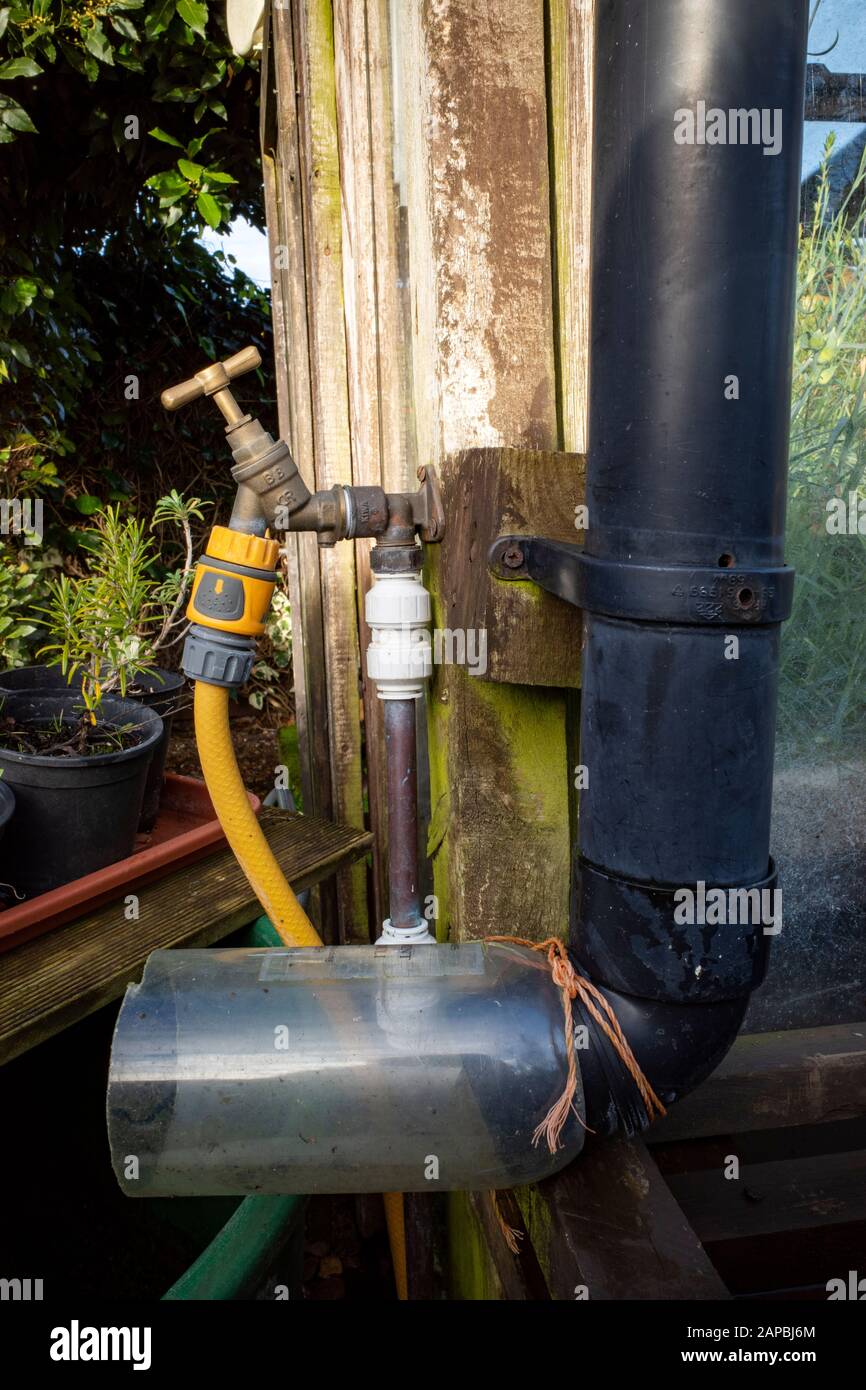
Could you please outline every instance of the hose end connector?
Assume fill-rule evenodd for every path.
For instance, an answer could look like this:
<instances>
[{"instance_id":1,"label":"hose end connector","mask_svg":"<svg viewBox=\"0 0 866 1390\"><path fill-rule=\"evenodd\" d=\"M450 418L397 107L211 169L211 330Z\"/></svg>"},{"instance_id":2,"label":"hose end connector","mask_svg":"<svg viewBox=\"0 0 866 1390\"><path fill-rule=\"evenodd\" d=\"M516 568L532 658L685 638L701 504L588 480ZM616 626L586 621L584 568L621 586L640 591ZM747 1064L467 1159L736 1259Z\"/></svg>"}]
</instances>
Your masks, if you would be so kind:
<instances>
[{"instance_id":1,"label":"hose end connector","mask_svg":"<svg viewBox=\"0 0 866 1390\"><path fill-rule=\"evenodd\" d=\"M193 623L186 636L181 663L183 672L189 679L237 690L249 679L255 657L255 643L251 637L235 635Z\"/></svg>"},{"instance_id":2,"label":"hose end connector","mask_svg":"<svg viewBox=\"0 0 866 1390\"><path fill-rule=\"evenodd\" d=\"M197 566L187 616L191 621L183 652L182 665L185 674L192 679L233 689L240 687L249 678L255 654L255 640L263 631L275 585L279 546L276 541L215 525Z\"/></svg>"}]
</instances>

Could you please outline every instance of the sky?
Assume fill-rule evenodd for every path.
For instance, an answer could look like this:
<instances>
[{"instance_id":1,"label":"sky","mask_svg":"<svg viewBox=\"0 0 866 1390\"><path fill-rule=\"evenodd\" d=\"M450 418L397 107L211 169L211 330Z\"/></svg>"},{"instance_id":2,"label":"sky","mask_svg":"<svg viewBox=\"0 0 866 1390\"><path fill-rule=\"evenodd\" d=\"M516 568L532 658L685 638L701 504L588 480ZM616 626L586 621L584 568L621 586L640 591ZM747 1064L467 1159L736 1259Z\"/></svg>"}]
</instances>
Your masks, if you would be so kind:
<instances>
[{"instance_id":1,"label":"sky","mask_svg":"<svg viewBox=\"0 0 866 1390\"><path fill-rule=\"evenodd\" d=\"M810 32L809 43L809 61L824 64L830 71L866 73L866 0L821 0ZM836 129L838 150L866 129L866 125L855 123L807 122L804 135L803 172L804 177L814 173L819 163L823 146L829 131ZM833 45L829 53L823 53Z\"/></svg>"},{"instance_id":2,"label":"sky","mask_svg":"<svg viewBox=\"0 0 866 1390\"><path fill-rule=\"evenodd\" d=\"M242 219L237 219L226 232L221 233L208 229L200 240L211 250L222 249L237 257L238 266L261 287L270 287L270 269L267 236Z\"/></svg>"},{"instance_id":3,"label":"sky","mask_svg":"<svg viewBox=\"0 0 866 1390\"><path fill-rule=\"evenodd\" d=\"M810 32L809 61L824 63L831 71L866 72L866 0L821 0ZM270 270L267 240L263 234L240 218L223 234L207 231L202 239L205 245L214 249L220 247L236 256L239 265L259 286L270 286ZM866 129L866 124L807 122L804 137L803 178L816 171L824 144L830 129L837 129L837 149L842 147Z\"/></svg>"}]
</instances>

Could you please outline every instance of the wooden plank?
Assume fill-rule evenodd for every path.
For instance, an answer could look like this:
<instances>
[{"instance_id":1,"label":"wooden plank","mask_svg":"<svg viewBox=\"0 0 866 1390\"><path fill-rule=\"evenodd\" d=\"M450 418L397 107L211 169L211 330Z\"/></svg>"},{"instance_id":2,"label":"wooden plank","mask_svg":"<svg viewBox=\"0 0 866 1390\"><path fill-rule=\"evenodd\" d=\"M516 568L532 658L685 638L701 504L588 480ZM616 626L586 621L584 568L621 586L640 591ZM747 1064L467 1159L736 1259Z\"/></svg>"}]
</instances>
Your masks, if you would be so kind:
<instances>
[{"instance_id":1,"label":"wooden plank","mask_svg":"<svg viewBox=\"0 0 866 1390\"><path fill-rule=\"evenodd\" d=\"M464 447L509 445L531 449L551 448L556 434L543 7L539 0L517 7L508 0L442 0L434 6L413 0L399 7L407 166L415 402L419 460L433 462ZM472 81L467 81L467 55L471 55Z\"/></svg>"},{"instance_id":2,"label":"wooden plank","mask_svg":"<svg viewBox=\"0 0 866 1390\"><path fill-rule=\"evenodd\" d=\"M385 0L336 0L334 7L335 75L342 200L343 284L352 447L352 474L355 485L381 485L388 491L406 491L414 485L407 456L407 399L401 364L405 361L405 343L398 294L398 256L393 171L393 136L390 99L391 78L387 7ZM362 660L366 776L369 804L369 822L374 833L373 875L375 920L380 924L388 914L387 841L387 804L382 705L374 685L367 681ZM364 598L371 581L369 538L355 541L359 642L363 654L371 640L364 613Z\"/></svg>"},{"instance_id":3,"label":"wooden plank","mask_svg":"<svg viewBox=\"0 0 866 1390\"><path fill-rule=\"evenodd\" d=\"M441 465L447 456L471 448L520 447L533 467L532 450L551 450L557 443L553 333L543 4L538 0L517 7L508 0L405 0L398 12L400 147L404 154L412 337L413 416L418 459ZM439 906L438 935L464 938L499 931L518 916L522 933L538 938L564 932L567 919L569 843L564 697L563 692L478 681L462 665L438 665L430 702L431 820L428 849L434 856L434 887ZM430 547L429 570L436 628L449 627L443 592L454 592L460 579L443 575L443 556Z\"/></svg>"},{"instance_id":4,"label":"wooden plank","mask_svg":"<svg viewBox=\"0 0 866 1390\"><path fill-rule=\"evenodd\" d=\"M292 11L300 141L299 166L302 201L316 488L352 483L352 472L343 289L340 174L337 125L332 10L330 0L293 0ZM320 563L324 624L331 777L335 817L344 823L361 827L364 823L360 722L359 651L355 604L356 577L353 547L339 545L321 550ZM338 875L338 903L341 940L369 940L370 927L364 866L358 865Z\"/></svg>"},{"instance_id":5,"label":"wooden plank","mask_svg":"<svg viewBox=\"0 0 866 1390\"><path fill-rule=\"evenodd\" d=\"M592 128L592 95L595 0L550 0L547 4L551 191L551 212L554 249L554 284L557 403L561 447L581 455L588 449L588 398ZM569 769L575 769L580 760L579 747L580 703L577 694L566 695L566 737ZM579 817L579 794L572 777L569 788L569 817L575 835Z\"/></svg>"},{"instance_id":6,"label":"wooden plank","mask_svg":"<svg viewBox=\"0 0 866 1390\"><path fill-rule=\"evenodd\" d=\"M439 561L441 620L441 659L447 659L465 641L468 668L473 678L526 685L579 688L583 614L571 605L528 582L503 581L492 576L486 562L490 544L502 534L534 534L572 543L577 540L574 509L584 498L585 460L581 455L532 452L513 449L473 449L446 459L443 468L443 497L448 524ZM483 653L476 672L470 659Z\"/></svg>"},{"instance_id":7,"label":"wooden plank","mask_svg":"<svg viewBox=\"0 0 866 1390\"><path fill-rule=\"evenodd\" d=\"M139 977L147 956L155 949L208 946L249 922L261 909L232 852L227 848L140 889L137 919L126 920L124 898L0 957L0 1063L5 1062L121 995L128 984ZM260 821L270 844L292 886L299 891L327 877L369 851L370 833L308 817L264 810Z\"/></svg>"},{"instance_id":8,"label":"wooden plank","mask_svg":"<svg viewBox=\"0 0 866 1390\"><path fill-rule=\"evenodd\" d=\"M548 7L550 84L551 187L555 244L555 300L557 319L557 369L562 447L578 453L586 453L589 334L593 28L594 0L551 0Z\"/></svg>"},{"instance_id":9,"label":"wooden plank","mask_svg":"<svg viewBox=\"0 0 866 1390\"><path fill-rule=\"evenodd\" d=\"M365 1L334 0L335 84L341 179L343 288L352 450L352 481L357 485L382 485L382 469L378 380L379 366L374 204L373 199L366 12ZM374 836L373 869L373 917L378 925L388 916L387 879L387 818L383 715L375 687L366 680L363 656L371 637L364 618L364 596L370 584L370 540L355 541L359 646L361 653L365 757L370 823ZM387 146L379 155L387 159Z\"/></svg>"},{"instance_id":10,"label":"wooden plank","mask_svg":"<svg viewBox=\"0 0 866 1390\"><path fill-rule=\"evenodd\" d=\"M853 1119L866 1112L866 1022L741 1036L718 1068L697 1090L674 1107L650 1132L651 1143Z\"/></svg>"},{"instance_id":11,"label":"wooden plank","mask_svg":"<svg viewBox=\"0 0 866 1390\"><path fill-rule=\"evenodd\" d=\"M805 116L806 121L863 122L866 118L866 75L862 73L847 73L831 71L823 63L808 63L807 68Z\"/></svg>"},{"instance_id":12,"label":"wooden plank","mask_svg":"<svg viewBox=\"0 0 866 1390\"><path fill-rule=\"evenodd\" d=\"M532 1297L518 1260L508 1246L494 1207L494 1195L490 1192L470 1192L460 1195L461 1199L469 1204L483 1236L486 1257L492 1262L501 1291L501 1298L506 1301L529 1301ZM464 1298L470 1291L464 1289Z\"/></svg>"},{"instance_id":13,"label":"wooden plank","mask_svg":"<svg viewBox=\"0 0 866 1390\"><path fill-rule=\"evenodd\" d=\"M468 1192L447 1193L448 1239L448 1298L453 1301L506 1301L516 1292L512 1265L493 1256L488 1241L487 1225ZM504 1285L499 1272L500 1264L505 1281ZM495 1246L499 1258L500 1250Z\"/></svg>"},{"instance_id":14,"label":"wooden plank","mask_svg":"<svg viewBox=\"0 0 866 1390\"><path fill-rule=\"evenodd\" d=\"M404 1226L405 1236L408 1300L413 1301L430 1301L437 1296L436 1264L436 1228L434 1204L438 1199L426 1193L408 1193L403 1195Z\"/></svg>"},{"instance_id":15,"label":"wooden plank","mask_svg":"<svg viewBox=\"0 0 866 1390\"><path fill-rule=\"evenodd\" d=\"M813 1296L826 1300L828 1279L847 1276L848 1270L862 1268L863 1251L866 1246L866 1221L811 1228L807 1231L784 1232L763 1235L757 1240L751 1237L708 1243L708 1250L720 1274L733 1296L768 1297L774 1295L788 1298L809 1296L808 1290L814 1290Z\"/></svg>"},{"instance_id":16,"label":"wooden plank","mask_svg":"<svg viewBox=\"0 0 866 1390\"><path fill-rule=\"evenodd\" d=\"M263 177L272 278L272 312L279 426L308 485L314 485L315 476L298 128L291 15L280 5L271 11L269 37L263 55L261 140ZM285 565L292 610L294 695L304 809L307 814L334 819L328 730L325 649L318 547L315 535L290 533L284 537ZM337 938L337 907L335 885L330 881L314 893L310 912L326 942Z\"/></svg>"},{"instance_id":17,"label":"wooden plank","mask_svg":"<svg viewBox=\"0 0 866 1390\"><path fill-rule=\"evenodd\" d=\"M641 1141L618 1138L588 1145L578 1160L558 1175L517 1193L531 1238L552 1298L559 1300L676 1299L700 1300L726 1298L728 1293L703 1250L696 1235Z\"/></svg>"},{"instance_id":18,"label":"wooden plank","mask_svg":"<svg viewBox=\"0 0 866 1390\"><path fill-rule=\"evenodd\" d=\"M668 1176L668 1184L702 1242L769 1235L866 1220L866 1150L741 1165L738 1179L725 1177L725 1164L714 1169Z\"/></svg>"}]
</instances>

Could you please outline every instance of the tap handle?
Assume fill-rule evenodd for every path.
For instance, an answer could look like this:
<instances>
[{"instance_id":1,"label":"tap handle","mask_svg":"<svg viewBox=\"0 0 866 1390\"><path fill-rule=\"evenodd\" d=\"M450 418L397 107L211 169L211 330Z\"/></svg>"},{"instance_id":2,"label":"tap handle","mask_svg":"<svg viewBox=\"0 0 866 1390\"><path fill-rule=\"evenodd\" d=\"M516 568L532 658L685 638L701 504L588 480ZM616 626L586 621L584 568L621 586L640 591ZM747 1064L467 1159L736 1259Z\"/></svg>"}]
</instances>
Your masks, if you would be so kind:
<instances>
[{"instance_id":1,"label":"tap handle","mask_svg":"<svg viewBox=\"0 0 866 1390\"><path fill-rule=\"evenodd\" d=\"M160 398L162 404L167 410L174 411L205 395L210 396L225 390L233 379L260 366L261 358L259 351L253 346L248 346L224 361L210 364L191 378L163 391Z\"/></svg>"}]
</instances>

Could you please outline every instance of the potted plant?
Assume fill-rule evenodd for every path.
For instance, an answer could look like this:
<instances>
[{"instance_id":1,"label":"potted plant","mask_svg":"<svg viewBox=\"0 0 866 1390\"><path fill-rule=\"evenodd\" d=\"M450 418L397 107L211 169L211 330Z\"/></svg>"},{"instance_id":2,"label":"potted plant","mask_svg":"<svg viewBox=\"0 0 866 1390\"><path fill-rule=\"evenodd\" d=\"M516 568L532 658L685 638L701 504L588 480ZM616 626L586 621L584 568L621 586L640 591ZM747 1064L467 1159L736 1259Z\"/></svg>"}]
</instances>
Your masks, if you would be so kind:
<instances>
[{"instance_id":1,"label":"potted plant","mask_svg":"<svg viewBox=\"0 0 866 1390\"><path fill-rule=\"evenodd\" d=\"M151 758L163 734L163 722L153 709L91 689L87 701L72 690L60 691L26 689L0 693L0 783L14 791L15 813L8 822L0 851L2 862L0 877L18 899L41 894L132 853Z\"/></svg>"},{"instance_id":2,"label":"potted plant","mask_svg":"<svg viewBox=\"0 0 866 1390\"><path fill-rule=\"evenodd\" d=\"M172 492L157 501L150 527L133 517L122 518L117 508L107 507L84 537L91 559L84 575L62 575L50 584L48 602L38 610L49 639L38 654L48 657L47 665L26 667L0 674L0 687L8 691L34 690L57 694L71 685L78 690L86 710L94 711L97 702L108 695L134 700L154 709L163 721L164 734L152 757L138 829L149 832L156 821L173 716L179 706L185 678L156 665L159 655L175 645L186 630L183 612L194 565L191 520L203 518L201 500ZM182 530L184 551L182 566L160 581L152 576L156 552L149 531L167 522Z\"/></svg>"}]
</instances>

